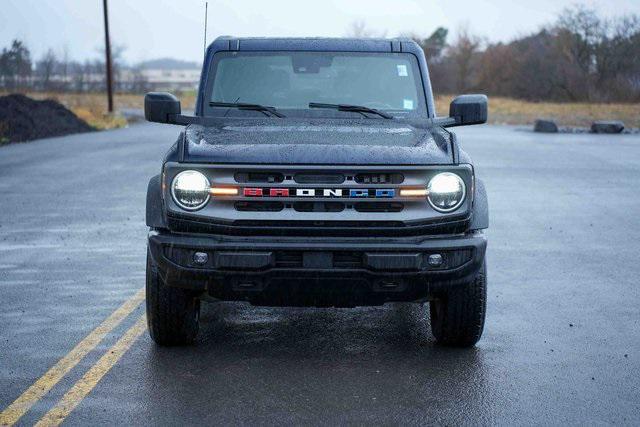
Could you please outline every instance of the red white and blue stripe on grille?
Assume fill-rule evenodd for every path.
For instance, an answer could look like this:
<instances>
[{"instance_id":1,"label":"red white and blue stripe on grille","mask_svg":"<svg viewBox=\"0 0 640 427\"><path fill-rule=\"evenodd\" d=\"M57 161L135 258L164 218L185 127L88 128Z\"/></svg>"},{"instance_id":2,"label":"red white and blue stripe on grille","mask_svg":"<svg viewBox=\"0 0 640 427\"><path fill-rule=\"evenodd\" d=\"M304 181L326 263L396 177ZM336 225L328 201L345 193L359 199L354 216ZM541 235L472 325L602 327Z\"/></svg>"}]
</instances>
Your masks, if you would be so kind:
<instances>
[{"instance_id":1,"label":"red white and blue stripe on grille","mask_svg":"<svg viewBox=\"0 0 640 427\"><path fill-rule=\"evenodd\" d=\"M340 188L287 188L275 187L271 188L257 187L246 187L242 189L242 196L249 198L271 197L275 198L280 197L309 198L394 198L396 195L396 189L390 188L360 188L356 189Z\"/></svg>"}]
</instances>

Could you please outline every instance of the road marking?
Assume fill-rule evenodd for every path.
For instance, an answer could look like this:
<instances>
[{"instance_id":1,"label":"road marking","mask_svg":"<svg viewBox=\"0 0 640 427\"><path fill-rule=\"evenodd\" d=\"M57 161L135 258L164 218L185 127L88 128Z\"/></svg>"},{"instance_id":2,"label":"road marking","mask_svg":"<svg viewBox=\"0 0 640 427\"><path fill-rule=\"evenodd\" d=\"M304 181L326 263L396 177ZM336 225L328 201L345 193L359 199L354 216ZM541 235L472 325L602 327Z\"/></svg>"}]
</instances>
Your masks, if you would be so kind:
<instances>
[{"instance_id":1,"label":"road marking","mask_svg":"<svg viewBox=\"0 0 640 427\"><path fill-rule=\"evenodd\" d=\"M65 394L57 404L36 423L36 427L53 426L59 426L65 419L94 388L103 377L119 360L135 342L146 329L147 327L145 314L143 314L129 330L86 372L84 376L73 385Z\"/></svg>"},{"instance_id":2,"label":"road marking","mask_svg":"<svg viewBox=\"0 0 640 427\"><path fill-rule=\"evenodd\" d=\"M126 301L60 360L35 382L12 403L0 413L0 425L13 425L38 401L50 391L53 387L93 349L101 342L103 338L124 320L129 314L135 310L144 299L144 287Z\"/></svg>"}]
</instances>

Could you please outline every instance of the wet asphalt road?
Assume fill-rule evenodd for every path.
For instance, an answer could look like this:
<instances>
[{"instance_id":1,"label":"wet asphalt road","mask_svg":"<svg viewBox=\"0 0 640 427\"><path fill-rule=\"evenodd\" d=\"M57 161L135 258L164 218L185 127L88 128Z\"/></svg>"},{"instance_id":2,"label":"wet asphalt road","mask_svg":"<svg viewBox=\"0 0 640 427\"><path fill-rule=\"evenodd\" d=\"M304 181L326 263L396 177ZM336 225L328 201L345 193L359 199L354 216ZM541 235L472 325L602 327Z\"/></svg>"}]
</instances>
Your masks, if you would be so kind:
<instances>
[{"instance_id":1,"label":"wet asphalt road","mask_svg":"<svg viewBox=\"0 0 640 427\"><path fill-rule=\"evenodd\" d=\"M483 126L459 131L465 149L471 154L488 188L491 210L488 313L484 337L474 350L450 350L434 345L425 311L421 306L403 305L353 309L269 309L237 304L205 306L200 338L193 348L157 348L145 332L64 421L70 425L243 423L248 424L326 424L343 423L426 424L640 424L640 196L640 136L539 135L508 127ZM144 284L145 246L144 208L147 179L158 172L162 156L177 134L178 128L147 124L116 131L79 135L0 147L0 410L8 405ZM144 310L139 306L20 420L20 424L34 424L131 327Z\"/></svg>"}]
</instances>

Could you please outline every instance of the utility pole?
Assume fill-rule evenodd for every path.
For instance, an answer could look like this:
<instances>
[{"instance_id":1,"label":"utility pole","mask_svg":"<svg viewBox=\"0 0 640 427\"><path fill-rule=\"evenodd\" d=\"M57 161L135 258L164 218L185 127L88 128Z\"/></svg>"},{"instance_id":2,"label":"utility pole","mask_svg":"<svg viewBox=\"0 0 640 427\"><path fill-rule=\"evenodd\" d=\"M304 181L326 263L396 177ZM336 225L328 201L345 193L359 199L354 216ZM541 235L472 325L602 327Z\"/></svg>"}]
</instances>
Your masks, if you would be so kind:
<instances>
[{"instance_id":1,"label":"utility pole","mask_svg":"<svg viewBox=\"0 0 640 427\"><path fill-rule=\"evenodd\" d=\"M108 101L108 112L113 114L113 93L112 70L111 52L110 43L109 30L108 17L107 0L103 0L104 23L105 31L105 49L106 59L105 63L106 69L107 91Z\"/></svg>"}]
</instances>

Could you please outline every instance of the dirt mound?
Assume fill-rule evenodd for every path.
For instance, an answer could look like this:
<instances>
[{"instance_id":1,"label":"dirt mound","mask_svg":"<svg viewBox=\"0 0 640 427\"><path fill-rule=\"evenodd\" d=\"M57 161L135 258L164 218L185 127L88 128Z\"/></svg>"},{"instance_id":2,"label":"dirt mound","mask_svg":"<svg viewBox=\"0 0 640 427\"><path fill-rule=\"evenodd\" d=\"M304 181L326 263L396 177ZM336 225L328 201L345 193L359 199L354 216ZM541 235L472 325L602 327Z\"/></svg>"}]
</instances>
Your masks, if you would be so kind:
<instances>
[{"instance_id":1,"label":"dirt mound","mask_svg":"<svg viewBox=\"0 0 640 427\"><path fill-rule=\"evenodd\" d=\"M43 138L96 130L79 118L72 112L56 101L50 100L37 101L20 94L13 94L6 96L0 97L0 144L4 142L19 142Z\"/></svg>"}]
</instances>

